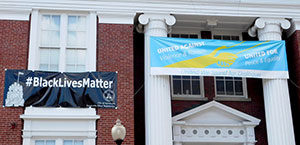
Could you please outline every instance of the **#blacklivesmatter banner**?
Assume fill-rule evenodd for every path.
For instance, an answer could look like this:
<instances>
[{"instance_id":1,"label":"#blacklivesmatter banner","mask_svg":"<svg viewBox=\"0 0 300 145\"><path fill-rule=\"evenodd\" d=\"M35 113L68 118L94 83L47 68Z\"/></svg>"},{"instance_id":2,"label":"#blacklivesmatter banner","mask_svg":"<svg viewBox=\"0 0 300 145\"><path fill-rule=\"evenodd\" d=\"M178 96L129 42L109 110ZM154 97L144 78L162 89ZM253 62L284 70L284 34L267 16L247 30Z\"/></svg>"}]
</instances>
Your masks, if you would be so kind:
<instances>
[{"instance_id":1,"label":"#blacklivesmatter banner","mask_svg":"<svg viewBox=\"0 0 300 145\"><path fill-rule=\"evenodd\" d=\"M234 41L220 40L198 39L170 38L164 37L150 37L151 75L189 75L212 76L226 76L239 77L262 78L288 78L288 70L286 57L285 42L283 41Z\"/></svg>"},{"instance_id":2,"label":"#blacklivesmatter banner","mask_svg":"<svg viewBox=\"0 0 300 145\"><path fill-rule=\"evenodd\" d=\"M90 107L113 108L117 107L117 72L96 72L74 73L47 72L41 71L19 70L6 70L5 73L4 104L3 105L8 107L27 106L32 106L55 107L61 106L64 107Z\"/></svg>"}]
</instances>

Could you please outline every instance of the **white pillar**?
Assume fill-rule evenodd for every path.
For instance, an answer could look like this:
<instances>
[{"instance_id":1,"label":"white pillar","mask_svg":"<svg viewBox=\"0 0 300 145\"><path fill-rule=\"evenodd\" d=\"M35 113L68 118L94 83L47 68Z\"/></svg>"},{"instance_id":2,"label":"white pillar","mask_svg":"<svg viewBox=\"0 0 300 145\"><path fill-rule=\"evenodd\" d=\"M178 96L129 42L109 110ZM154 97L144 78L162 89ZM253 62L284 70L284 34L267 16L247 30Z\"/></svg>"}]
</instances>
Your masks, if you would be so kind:
<instances>
[{"instance_id":1,"label":"white pillar","mask_svg":"<svg viewBox=\"0 0 300 145\"><path fill-rule=\"evenodd\" d=\"M287 79L263 79L264 100L265 106L266 123L267 127L268 145L295 145L295 141L294 134L292 119L290 101L288 86ZM282 34L282 29L288 29L290 26L290 22L285 19L263 18L259 18L255 21L255 25L249 31L249 35L254 36L257 29L258 38L262 41L269 40L282 40L281 36Z\"/></svg>"},{"instance_id":2,"label":"white pillar","mask_svg":"<svg viewBox=\"0 0 300 145\"><path fill-rule=\"evenodd\" d=\"M169 76L158 76L150 75L150 49L149 40L150 36L166 37L168 31L167 27L175 24L175 17L167 14L142 14L138 19L141 24L145 25L144 31L145 35L145 121L146 129L146 145L172 145L172 129L171 110L170 87Z\"/></svg>"}]
</instances>

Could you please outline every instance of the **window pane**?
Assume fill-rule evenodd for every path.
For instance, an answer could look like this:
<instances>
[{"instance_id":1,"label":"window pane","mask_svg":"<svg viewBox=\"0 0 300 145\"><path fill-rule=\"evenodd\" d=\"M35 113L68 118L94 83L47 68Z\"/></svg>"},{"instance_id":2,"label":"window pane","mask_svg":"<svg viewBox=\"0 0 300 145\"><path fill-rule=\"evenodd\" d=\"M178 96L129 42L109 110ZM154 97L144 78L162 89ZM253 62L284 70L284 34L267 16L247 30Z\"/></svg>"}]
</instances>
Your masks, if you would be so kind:
<instances>
[{"instance_id":1,"label":"window pane","mask_svg":"<svg viewBox=\"0 0 300 145\"><path fill-rule=\"evenodd\" d=\"M183 80L183 94L191 94L191 85L190 87L191 83L190 85L190 80Z\"/></svg>"},{"instance_id":2,"label":"window pane","mask_svg":"<svg viewBox=\"0 0 300 145\"><path fill-rule=\"evenodd\" d=\"M51 25L54 30L58 30L59 32L60 28L60 16L56 15L53 15L52 17L53 21L52 25Z\"/></svg>"},{"instance_id":3,"label":"window pane","mask_svg":"<svg viewBox=\"0 0 300 145\"><path fill-rule=\"evenodd\" d=\"M216 77L217 80L224 80L224 77Z\"/></svg>"},{"instance_id":4,"label":"window pane","mask_svg":"<svg viewBox=\"0 0 300 145\"><path fill-rule=\"evenodd\" d=\"M85 65L77 65L76 71L79 72L83 72L87 69L85 69Z\"/></svg>"},{"instance_id":5,"label":"window pane","mask_svg":"<svg viewBox=\"0 0 300 145\"><path fill-rule=\"evenodd\" d=\"M40 64L39 67L40 70L48 70L48 64Z\"/></svg>"},{"instance_id":6,"label":"window pane","mask_svg":"<svg viewBox=\"0 0 300 145\"><path fill-rule=\"evenodd\" d=\"M68 46L74 46L78 45L77 38L77 32L75 31L68 31Z\"/></svg>"},{"instance_id":7,"label":"window pane","mask_svg":"<svg viewBox=\"0 0 300 145\"><path fill-rule=\"evenodd\" d=\"M75 65L71 65L70 64L66 65L66 70L69 72L75 72L76 70Z\"/></svg>"},{"instance_id":8,"label":"window pane","mask_svg":"<svg viewBox=\"0 0 300 145\"><path fill-rule=\"evenodd\" d=\"M78 54L77 52L77 59L78 57L77 63L80 64L84 65L87 63L85 62L86 56L86 50L77 50Z\"/></svg>"},{"instance_id":9,"label":"window pane","mask_svg":"<svg viewBox=\"0 0 300 145\"><path fill-rule=\"evenodd\" d=\"M50 64L49 72L50 71L58 71L59 68L58 65L54 64Z\"/></svg>"},{"instance_id":10,"label":"window pane","mask_svg":"<svg viewBox=\"0 0 300 145\"><path fill-rule=\"evenodd\" d=\"M239 36L231 36L231 40L239 40Z\"/></svg>"},{"instance_id":11,"label":"window pane","mask_svg":"<svg viewBox=\"0 0 300 145\"><path fill-rule=\"evenodd\" d=\"M49 60L49 51L51 50L47 49L40 49L40 64L48 64Z\"/></svg>"},{"instance_id":12,"label":"window pane","mask_svg":"<svg viewBox=\"0 0 300 145\"><path fill-rule=\"evenodd\" d=\"M44 31L46 29L50 29L51 25L51 16L49 15L44 15L43 14L41 23L41 27Z\"/></svg>"},{"instance_id":13,"label":"window pane","mask_svg":"<svg viewBox=\"0 0 300 145\"><path fill-rule=\"evenodd\" d=\"M58 15L43 15L42 18L41 26L42 30L41 37L41 45L44 46L59 46L60 40L60 16Z\"/></svg>"},{"instance_id":14,"label":"window pane","mask_svg":"<svg viewBox=\"0 0 300 145\"><path fill-rule=\"evenodd\" d=\"M86 17L82 16L68 16L68 28L67 45L70 46L79 46L83 47L86 46L86 27Z\"/></svg>"},{"instance_id":15,"label":"window pane","mask_svg":"<svg viewBox=\"0 0 300 145\"><path fill-rule=\"evenodd\" d=\"M221 36L219 35L214 35L214 39L216 39L221 40Z\"/></svg>"},{"instance_id":16,"label":"window pane","mask_svg":"<svg viewBox=\"0 0 300 145\"><path fill-rule=\"evenodd\" d=\"M55 141L53 140L47 140L46 143L46 145L55 145Z\"/></svg>"},{"instance_id":17,"label":"window pane","mask_svg":"<svg viewBox=\"0 0 300 145\"><path fill-rule=\"evenodd\" d=\"M234 92L233 87L233 81L226 81L226 95L234 95L234 93L233 90Z\"/></svg>"},{"instance_id":18,"label":"window pane","mask_svg":"<svg viewBox=\"0 0 300 145\"><path fill-rule=\"evenodd\" d=\"M79 16L78 19L78 25L77 29L81 31L85 31L86 29L86 17L84 16Z\"/></svg>"},{"instance_id":19,"label":"window pane","mask_svg":"<svg viewBox=\"0 0 300 145\"><path fill-rule=\"evenodd\" d=\"M74 49L67 49L66 52L67 52L66 55L66 63L69 64L76 64L76 56L77 58L76 54L76 50Z\"/></svg>"},{"instance_id":20,"label":"window pane","mask_svg":"<svg viewBox=\"0 0 300 145\"><path fill-rule=\"evenodd\" d=\"M57 65L58 67L59 61L59 49L50 49L50 64Z\"/></svg>"},{"instance_id":21,"label":"window pane","mask_svg":"<svg viewBox=\"0 0 300 145\"><path fill-rule=\"evenodd\" d=\"M225 94L224 87L225 89L224 85L224 81L216 81L217 93L219 95L224 95Z\"/></svg>"},{"instance_id":22,"label":"window pane","mask_svg":"<svg viewBox=\"0 0 300 145\"><path fill-rule=\"evenodd\" d=\"M73 141L71 140L64 140L63 143L63 145L73 145Z\"/></svg>"},{"instance_id":23,"label":"window pane","mask_svg":"<svg viewBox=\"0 0 300 145\"><path fill-rule=\"evenodd\" d=\"M235 94L238 95L243 95L243 85L242 81L235 81Z\"/></svg>"},{"instance_id":24,"label":"window pane","mask_svg":"<svg viewBox=\"0 0 300 145\"><path fill-rule=\"evenodd\" d=\"M194 34L190 35L190 38L198 38L198 35Z\"/></svg>"},{"instance_id":25,"label":"window pane","mask_svg":"<svg viewBox=\"0 0 300 145\"><path fill-rule=\"evenodd\" d=\"M233 77L225 77L226 80L233 80Z\"/></svg>"},{"instance_id":26,"label":"window pane","mask_svg":"<svg viewBox=\"0 0 300 145\"><path fill-rule=\"evenodd\" d=\"M174 80L175 79L181 79L181 76L172 76Z\"/></svg>"},{"instance_id":27,"label":"window pane","mask_svg":"<svg viewBox=\"0 0 300 145\"><path fill-rule=\"evenodd\" d=\"M172 37L179 38L179 34L172 34L171 38Z\"/></svg>"},{"instance_id":28,"label":"window pane","mask_svg":"<svg viewBox=\"0 0 300 145\"><path fill-rule=\"evenodd\" d=\"M200 81L194 81L193 79L192 84L192 94L195 95L200 95Z\"/></svg>"},{"instance_id":29,"label":"window pane","mask_svg":"<svg viewBox=\"0 0 300 145\"><path fill-rule=\"evenodd\" d=\"M234 77L234 80L242 80L242 78L240 77Z\"/></svg>"},{"instance_id":30,"label":"window pane","mask_svg":"<svg viewBox=\"0 0 300 145\"><path fill-rule=\"evenodd\" d=\"M230 40L230 36L223 36L223 39L221 40Z\"/></svg>"},{"instance_id":31,"label":"window pane","mask_svg":"<svg viewBox=\"0 0 300 145\"><path fill-rule=\"evenodd\" d=\"M78 45L79 46L83 46L83 47L87 45L85 44L86 40L85 37L86 39L86 32L77 32L77 36L76 34L78 42L77 46Z\"/></svg>"},{"instance_id":32,"label":"window pane","mask_svg":"<svg viewBox=\"0 0 300 145\"><path fill-rule=\"evenodd\" d=\"M190 37L186 34L181 34L181 38L187 38Z\"/></svg>"},{"instance_id":33,"label":"window pane","mask_svg":"<svg viewBox=\"0 0 300 145\"><path fill-rule=\"evenodd\" d=\"M35 143L35 145L44 145L44 141L42 140L36 140Z\"/></svg>"},{"instance_id":34,"label":"window pane","mask_svg":"<svg viewBox=\"0 0 300 145\"><path fill-rule=\"evenodd\" d=\"M39 68L40 70L51 71L58 71L59 67L59 49L51 48L41 48L40 51L40 61Z\"/></svg>"},{"instance_id":35,"label":"window pane","mask_svg":"<svg viewBox=\"0 0 300 145\"><path fill-rule=\"evenodd\" d=\"M85 62L86 56L86 50L84 49L67 49L66 58L66 71L73 72L80 72L85 71L86 61Z\"/></svg>"},{"instance_id":36,"label":"window pane","mask_svg":"<svg viewBox=\"0 0 300 145\"><path fill-rule=\"evenodd\" d=\"M181 80L173 80L173 94L181 94Z\"/></svg>"},{"instance_id":37,"label":"window pane","mask_svg":"<svg viewBox=\"0 0 300 145\"><path fill-rule=\"evenodd\" d=\"M83 145L83 141L81 140L82 141L76 140L74 141L74 145Z\"/></svg>"},{"instance_id":38,"label":"window pane","mask_svg":"<svg viewBox=\"0 0 300 145\"><path fill-rule=\"evenodd\" d=\"M201 78L198 76L192 76L192 80L193 79L199 80Z\"/></svg>"},{"instance_id":39,"label":"window pane","mask_svg":"<svg viewBox=\"0 0 300 145\"><path fill-rule=\"evenodd\" d=\"M190 79L190 76L182 76L182 79Z\"/></svg>"},{"instance_id":40,"label":"window pane","mask_svg":"<svg viewBox=\"0 0 300 145\"><path fill-rule=\"evenodd\" d=\"M76 16L68 16L68 30L76 30L77 18Z\"/></svg>"}]
</instances>

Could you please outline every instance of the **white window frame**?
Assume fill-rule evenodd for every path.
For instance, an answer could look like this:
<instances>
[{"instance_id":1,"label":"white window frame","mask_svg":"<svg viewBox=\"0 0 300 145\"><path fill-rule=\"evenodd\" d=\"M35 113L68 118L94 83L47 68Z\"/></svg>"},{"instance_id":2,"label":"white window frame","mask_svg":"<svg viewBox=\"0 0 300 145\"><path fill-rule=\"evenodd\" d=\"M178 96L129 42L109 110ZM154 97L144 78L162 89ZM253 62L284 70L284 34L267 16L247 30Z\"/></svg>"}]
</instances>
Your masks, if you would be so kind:
<instances>
[{"instance_id":1,"label":"white window frame","mask_svg":"<svg viewBox=\"0 0 300 145\"><path fill-rule=\"evenodd\" d=\"M242 99L241 100L241 101L247 99L245 100L249 100L248 98L247 87L247 83L246 78L242 78L243 91L243 95L221 95L217 94L217 88L216 83L217 85L216 81L217 81L216 77L214 77L215 91L215 98L213 98L217 100L228 101L233 101ZM226 85L224 85L225 88L224 89L226 92ZM234 86L233 84L233 91L235 91Z\"/></svg>"},{"instance_id":2,"label":"white window frame","mask_svg":"<svg viewBox=\"0 0 300 145\"><path fill-rule=\"evenodd\" d=\"M215 95L214 100L223 101L251 101L251 98L248 98L247 83L247 79L242 77L241 76L242 80L243 90L243 95L221 95L217 94L217 89L216 76L214 76L214 85ZM225 36L223 35L230 36L239 36L240 41L242 38L242 34L241 32L233 31L212 31L212 39L214 39L214 35L220 35ZM225 87L224 89L226 92L226 85L223 86ZM235 91L234 89L233 91Z\"/></svg>"},{"instance_id":3,"label":"white window frame","mask_svg":"<svg viewBox=\"0 0 300 145\"><path fill-rule=\"evenodd\" d=\"M88 139L83 137L78 136L74 137L69 137L65 136L67 137L32 137L31 142L30 144L33 145L35 145L35 141L40 140L53 140L55 141L55 145L65 145L63 144L64 140L79 140L83 141L83 145L87 145L88 143L86 139Z\"/></svg>"},{"instance_id":4,"label":"white window frame","mask_svg":"<svg viewBox=\"0 0 300 145\"><path fill-rule=\"evenodd\" d=\"M23 134L22 135L23 141L23 145L35 145L35 140L55 140L57 145L63 145L63 140L83 140L84 145L96 145L97 130L96 125L96 120L100 118L100 116L96 114L96 108L57 108L35 107L26 107L23 115L20 115L20 118L24 120Z\"/></svg>"},{"instance_id":5,"label":"white window frame","mask_svg":"<svg viewBox=\"0 0 300 145\"><path fill-rule=\"evenodd\" d=\"M205 101L208 100L205 96L204 85L204 81L203 76L199 76L200 78L199 77L200 85L200 95L195 95L183 94L177 95L179 94L174 94L173 85L173 77L172 75L170 76L171 96L172 100L201 100ZM169 36L170 38L172 34L185 35L196 35L199 37L197 38L190 38L190 36L187 38L194 39L199 39L201 38L201 34L199 33L170 33ZM177 38L181 38L183 37L179 37ZM191 78L190 80L192 80ZM182 85L182 83L180 84ZM182 86L180 87L182 88ZM191 85L192 87L192 84Z\"/></svg>"},{"instance_id":6,"label":"white window frame","mask_svg":"<svg viewBox=\"0 0 300 145\"><path fill-rule=\"evenodd\" d=\"M38 10L34 9L31 14L31 20L30 39L29 50L28 65L28 69L31 70L39 70L39 63L40 55L39 51L40 49L40 45L41 27L40 29L41 16L45 14L55 15L59 15L64 18L61 19L67 19L68 15L85 16L86 16L87 21L86 42L86 51L87 49L86 56L86 66L85 71L96 71L96 48L97 20L96 22L97 18L96 12L81 12L59 11L54 11ZM60 50L59 65L60 63L58 72L65 72L66 70L66 58L65 54L66 54L67 45L64 40L62 42L62 39L67 39L65 38L60 38ZM64 31L60 31L60 33L68 33L66 32L68 31L63 29L67 29L66 25L67 25L65 21L61 21L60 26L60 30L65 30ZM68 34L60 34L65 36Z\"/></svg>"},{"instance_id":7,"label":"white window frame","mask_svg":"<svg viewBox=\"0 0 300 145\"><path fill-rule=\"evenodd\" d=\"M199 76L200 78L199 77L200 85L200 95L195 95L183 94L177 95L179 94L174 94L173 87L173 76L170 76L171 80L170 78L171 82L171 92L172 100L207 100L207 98L205 96L204 91L205 93L204 88L204 81L203 76ZM191 78L190 80L192 80ZM182 81L181 84L182 85ZM182 88L182 86L180 87ZM192 84L191 85L192 87Z\"/></svg>"}]
</instances>

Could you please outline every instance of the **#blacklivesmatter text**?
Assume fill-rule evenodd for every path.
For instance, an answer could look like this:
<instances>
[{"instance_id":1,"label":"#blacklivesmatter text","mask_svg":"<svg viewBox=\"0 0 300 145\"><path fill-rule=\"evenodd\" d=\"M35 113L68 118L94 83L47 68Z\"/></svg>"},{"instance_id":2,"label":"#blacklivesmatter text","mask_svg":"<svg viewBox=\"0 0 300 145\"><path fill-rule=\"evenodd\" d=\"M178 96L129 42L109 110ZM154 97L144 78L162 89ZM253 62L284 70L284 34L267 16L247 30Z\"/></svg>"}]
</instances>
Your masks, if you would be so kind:
<instances>
[{"instance_id":1,"label":"#blacklivesmatter text","mask_svg":"<svg viewBox=\"0 0 300 145\"><path fill-rule=\"evenodd\" d=\"M109 81L100 79L95 79L95 80L88 78L84 78L81 80L70 80L66 78L55 78L48 80L41 77L29 77L26 79L26 83L25 83L27 87L33 85L33 87L61 87L59 88L67 87L80 88L84 87L93 88L103 88L107 89L108 88L112 88L113 84L113 81Z\"/></svg>"}]
</instances>

